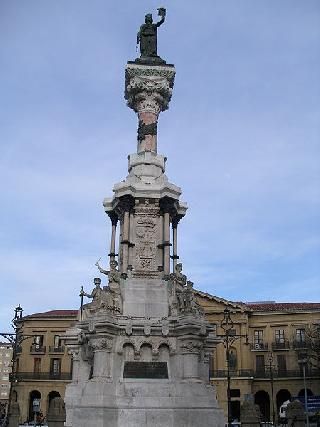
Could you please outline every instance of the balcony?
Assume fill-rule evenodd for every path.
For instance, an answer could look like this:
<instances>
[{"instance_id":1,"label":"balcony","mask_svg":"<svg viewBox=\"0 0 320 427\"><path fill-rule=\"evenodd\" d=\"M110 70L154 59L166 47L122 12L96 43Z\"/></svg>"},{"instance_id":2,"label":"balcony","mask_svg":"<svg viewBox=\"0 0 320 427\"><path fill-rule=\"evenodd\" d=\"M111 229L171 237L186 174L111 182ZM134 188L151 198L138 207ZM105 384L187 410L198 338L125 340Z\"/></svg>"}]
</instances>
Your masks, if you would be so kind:
<instances>
[{"instance_id":1,"label":"balcony","mask_svg":"<svg viewBox=\"0 0 320 427\"><path fill-rule=\"evenodd\" d=\"M19 372L15 374L15 379L20 382L23 381L45 380L59 380L70 381L72 378L72 374L69 372L54 373L52 372Z\"/></svg>"},{"instance_id":2,"label":"balcony","mask_svg":"<svg viewBox=\"0 0 320 427\"><path fill-rule=\"evenodd\" d=\"M293 343L293 348L296 349L307 349L309 346L307 342L305 341L298 340L294 340Z\"/></svg>"},{"instance_id":3,"label":"balcony","mask_svg":"<svg viewBox=\"0 0 320 427\"><path fill-rule=\"evenodd\" d=\"M30 353L35 354L33 353L40 354L45 354L46 350L46 347L38 344L32 344L30 348Z\"/></svg>"},{"instance_id":4,"label":"balcony","mask_svg":"<svg viewBox=\"0 0 320 427\"><path fill-rule=\"evenodd\" d=\"M251 343L250 345L250 349L253 351L268 351L268 344L266 343L261 342L257 343Z\"/></svg>"},{"instance_id":5,"label":"balcony","mask_svg":"<svg viewBox=\"0 0 320 427\"><path fill-rule=\"evenodd\" d=\"M284 369L280 370L275 369L272 371L272 375L274 379L279 378L285 378L289 377L292 378L294 377L299 378L303 378L303 373L299 370L288 370ZM255 379L256 378L263 378L270 379L270 371L268 370L258 370L260 371L255 371L253 375ZM306 377L312 379L319 378L320 376L320 369L314 369L307 372L306 373Z\"/></svg>"},{"instance_id":6,"label":"balcony","mask_svg":"<svg viewBox=\"0 0 320 427\"><path fill-rule=\"evenodd\" d=\"M276 341L272 343L272 350L274 351L285 350L289 350L290 348L290 346L289 341L285 340L281 342L280 341Z\"/></svg>"},{"instance_id":7,"label":"balcony","mask_svg":"<svg viewBox=\"0 0 320 427\"><path fill-rule=\"evenodd\" d=\"M234 370L230 369L230 376L233 377L253 377L254 371L250 369L248 369ZM210 370L209 374L210 378L223 378L227 377L227 370Z\"/></svg>"},{"instance_id":8,"label":"balcony","mask_svg":"<svg viewBox=\"0 0 320 427\"><path fill-rule=\"evenodd\" d=\"M53 346L49 346L49 353L60 353L60 354L64 353L65 347L63 346L59 346L57 347Z\"/></svg>"}]
</instances>

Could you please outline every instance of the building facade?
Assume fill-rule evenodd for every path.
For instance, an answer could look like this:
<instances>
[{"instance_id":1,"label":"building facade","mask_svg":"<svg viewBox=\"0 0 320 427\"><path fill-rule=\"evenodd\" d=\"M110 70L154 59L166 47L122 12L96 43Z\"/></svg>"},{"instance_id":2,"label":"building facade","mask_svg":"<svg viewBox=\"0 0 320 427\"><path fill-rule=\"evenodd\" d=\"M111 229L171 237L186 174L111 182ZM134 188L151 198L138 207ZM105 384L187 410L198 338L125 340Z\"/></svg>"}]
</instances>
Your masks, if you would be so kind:
<instances>
[{"instance_id":1,"label":"building facade","mask_svg":"<svg viewBox=\"0 0 320 427\"><path fill-rule=\"evenodd\" d=\"M8 343L0 342L0 420L2 416L6 411L8 405L10 389L9 375L11 371L12 351L12 345Z\"/></svg>"},{"instance_id":2,"label":"building facade","mask_svg":"<svg viewBox=\"0 0 320 427\"><path fill-rule=\"evenodd\" d=\"M250 304L236 303L197 291L198 300L204 309L208 320L215 326L218 335L223 335L224 331L220 326L225 308L230 309L235 333L243 336L235 340L230 348L231 400L232 419L240 419L240 404L250 396L259 405L264 419L277 421L280 407L284 401L304 394L303 367L300 362L306 359L307 363L305 367L307 391L309 395L320 395L320 370L310 357L310 345L307 332L312 325L320 326L320 303L260 303ZM41 399L41 410L45 416L51 399L59 395L64 398L65 388L71 379L72 363L71 356L67 353L61 338L65 331L76 322L78 312L74 310L56 310L51 312L34 314L23 318L20 330L22 334L33 336L23 341L18 353L17 370L16 376L18 380L13 387L13 396L19 403L22 421L33 419L32 402L35 398ZM211 359L210 380L216 387L219 404L227 415L227 371L225 347L221 341ZM12 353L1 366L10 366ZM6 343L6 348L0 354L9 354L11 347Z\"/></svg>"},{"instance_id":3,"label":"building facade","mask_svg":"<svg viewBox=\"0 0 320 427\"><path fill-rule=\"evenodd\" d=\"M58 396L64 397L65 388L67 383L71 380L72 362L71 358L67 353L61 337L76 321L78 312L77 310L56 310L43 313L38 313L24 317L19 323L19 333L22 338L21 346L17 350L16 371L14 375L15 381L13 384L12 399L18 402L20 408L21 422L29 421L34 419L32 404L34 399L40 399L40 411L46 416L51 399Z\"/></svg>"},{"instance_id":4,"label":"building facade","mask_svg":"<svg viewBox=\"0 0 320 427\"><path fill-rule=\"evenodd\" d=\"M320 303L278 303L272 302L245 304L228 301L202 293L198 293L200 303L205 309L207 316L211 323L216 324L217 335L224 335L224 330L220 327L225 307L230 309L233 322L234 334L243 336L234 340L230 348L229 366L231 378L231 413L233 419L240 419L240 405L246 398L251 398L259 405L264 421L277 421L281 404L291 398L304 396L304 369L305 373L307 395L320 396L320 377L319 354L315 355L309 338L308 331L320 327ZM225 345L221 343L212 357L211 364L210 379L216 385L219 404L227 414L227 373L226 352Z\"/></svg>"}]
</instances>

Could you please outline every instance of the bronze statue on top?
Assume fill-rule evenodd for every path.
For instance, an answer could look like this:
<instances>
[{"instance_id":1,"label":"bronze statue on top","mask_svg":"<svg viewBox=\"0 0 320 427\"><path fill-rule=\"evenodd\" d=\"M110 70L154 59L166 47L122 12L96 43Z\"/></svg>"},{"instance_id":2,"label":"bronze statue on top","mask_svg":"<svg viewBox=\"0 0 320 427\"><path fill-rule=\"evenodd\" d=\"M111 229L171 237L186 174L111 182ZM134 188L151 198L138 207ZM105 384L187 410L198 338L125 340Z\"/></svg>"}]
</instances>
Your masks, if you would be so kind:
<instances>
[{"instance_id":1,"label":"bronze statue on top","mask_svg":"<svg viewBox=\"0 0 320 427\"><path fill-rule=\"evenodd\" d=\"M140 29L137 35L137 44L140 44L140 58L136 58L136 62L148 64L165 64L165 61L157 55L157 28L162 25L165 20L166 12L166 8L158 8L158 14L161 18L158 22L154 24L153 21L152 14L145 14L145 23L141 25Z\"/></svg>"}]
</instances>

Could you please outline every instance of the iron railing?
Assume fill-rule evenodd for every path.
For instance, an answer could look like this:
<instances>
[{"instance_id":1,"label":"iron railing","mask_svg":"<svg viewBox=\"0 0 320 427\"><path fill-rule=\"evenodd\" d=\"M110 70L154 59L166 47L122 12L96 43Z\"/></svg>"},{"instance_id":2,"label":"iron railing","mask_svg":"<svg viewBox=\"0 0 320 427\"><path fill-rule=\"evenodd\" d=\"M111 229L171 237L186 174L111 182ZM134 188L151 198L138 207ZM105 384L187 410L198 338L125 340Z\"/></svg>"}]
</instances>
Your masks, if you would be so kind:
<instances>
[{"instance_id":1,"label":"iron railing","mask_svg":"<svg viewBox=\"0 0 320 427\"><path fill-rule=\"evenodd\" d=\"M251 369L243 369L239 370L230 370L230 377L242 377L263 378L270 379L270 371L266 369L267 370L261 370L255 371ZM298 370L281 370L275 369L271 372L274 379L279 378L291 377L302 378L303 376L302 371ZM227 370L210 370L209 372L210 378L227 378ZM320 377L320 369L314 369L306 372L306 377L311 379Z\"/></svg>"},{"instance_id":2,"label":"iron railing","mask_svg":"<svg viewBox=\"0 0 320 427\"><path fill-rule=\"evenodd\" d=\"M48 372L17 372L19 373L15 373L15 380L20 382L23 381L44 380L71 380L73 375L69 372L62 372L58 373Z\"/></svg>"}]
</instances>

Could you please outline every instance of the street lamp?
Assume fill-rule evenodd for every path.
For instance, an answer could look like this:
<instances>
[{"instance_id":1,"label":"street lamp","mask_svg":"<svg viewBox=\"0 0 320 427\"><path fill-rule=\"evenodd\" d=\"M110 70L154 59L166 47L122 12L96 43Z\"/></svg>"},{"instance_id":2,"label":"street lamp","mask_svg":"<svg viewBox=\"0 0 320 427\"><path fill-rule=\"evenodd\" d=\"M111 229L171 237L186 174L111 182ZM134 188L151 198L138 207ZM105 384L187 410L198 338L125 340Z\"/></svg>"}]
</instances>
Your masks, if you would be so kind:
<instances>
[{"instance_id":1,"label":"street lamp","mask_svg":"<svg viewBox=\"0 0 320 427\"><path fill-rule=\"evenodd\" d=\"M309 427L309 421L308 406L307 395L306 376L306 368L308 361L309 360L305 357L302 357L304 358L298 360L298 364L302 367L303 376L304 388L304 402L305 408L306 422L306 426Z\"/></svg>"},{"instance_id":2,"label":"street lamp","mask_svg":"<svg viewBox=\"0 0 320 427\"><path fill-rule=\"evenodd\" d=\"M11 344L12 348L12 367L10 377L10 386L8 404L7 414L10 414L12 401L13 386L17 381L16 375L17 371L16 369L17 365L17 357L18 349L23 341L29 338L35 338L35 335L22 335L20 331L20 327L19 322L22 318L23 310L20 304L14 309L14 317L12 320L12 326L15 332L0 332L0 336L6 339Z\"/></svg>"},{"instance_id":3,"label":"street lamp","mask_svg":"<svg viewBox=\"0 0 320 427\"><path fill-rule=\"evenodd\" d=\"M273 364L273 353L270 352L268 356L268 362L267 366L269 370L270 377L271 393L272 414L272 418L273 426L275 426L275 416L274 397L274 382L273 371L275 366Z\"/></svg>"},{"instance_id":4,"label":"street lamp","mask_svg":"<svg viewBox=\"0 0 320 427\"><path fill-rule=\"evenodd\" d=\"M232 422L231 405L231 387L230 364L230 346L238 339L242 337L246 338L246 344L248 344L248 334L236 334L234 327L234 323L232 319L230 310L227 307L224 311L224 316L220 324L221 329L224 331L224 334L218 335L216 336L221 338L226 350L227 377L227 421L228 427L230 427Z\"/></svg>"}]
</instances>

